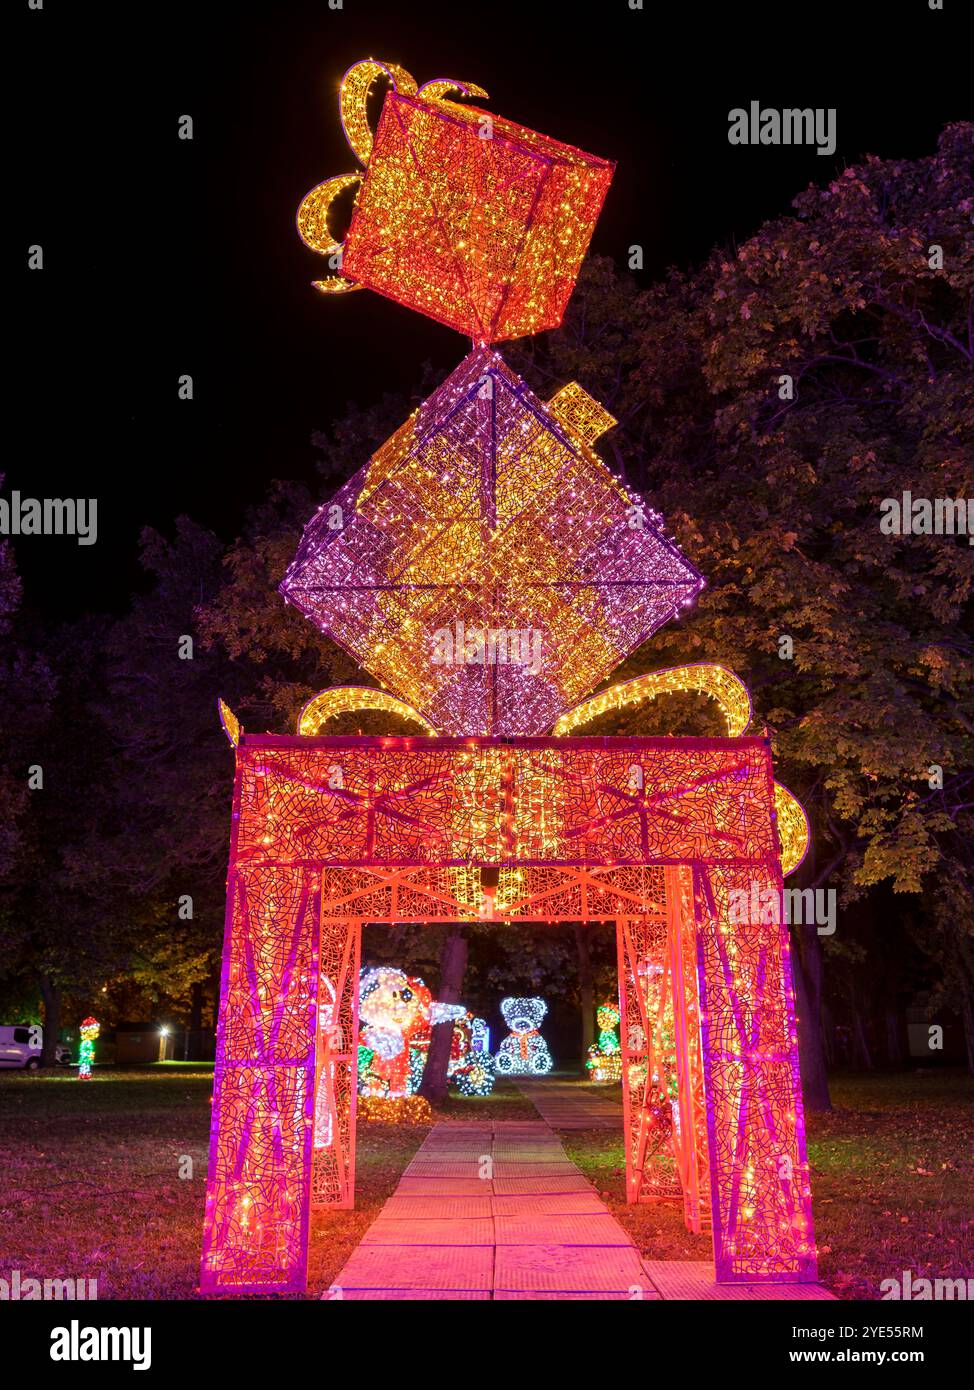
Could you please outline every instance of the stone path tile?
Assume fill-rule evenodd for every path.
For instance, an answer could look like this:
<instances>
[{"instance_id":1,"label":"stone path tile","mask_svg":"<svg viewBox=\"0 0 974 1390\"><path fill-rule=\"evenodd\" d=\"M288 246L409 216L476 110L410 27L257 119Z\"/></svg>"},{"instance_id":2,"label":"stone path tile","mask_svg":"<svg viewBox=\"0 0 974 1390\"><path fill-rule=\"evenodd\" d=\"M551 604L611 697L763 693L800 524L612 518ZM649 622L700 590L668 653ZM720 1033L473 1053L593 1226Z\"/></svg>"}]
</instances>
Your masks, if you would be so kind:
<instances>
[{"instance_id":1,"label":"stone path tile","mask_svg":"<svg viewBox=\"0 0 974 1390\"><path fill-rule=\"evenodd\" d=\"M493 1248L495 1241L494 1220L490 1217L479 1219L401 1219L387 1216L384 1210L363 1237L362 1245L480 1246Z\"/></svg>"},{"instance_id":2,"label":"stone path tile","mask_svg":"<svg viewBox=\"0 0 974 1390\"><path fill-rule=\"evenodd\" d=\"M567 1214L603 1214L607 1209L592 1190L587 1192L569 1192L551 1195L517 1195L497 1194L490 1199L493 1216L541 1216Z\"/></svg>"},{"instance_id":3,"label":"stone path tile","mask_svg":"<svg viewBox=\"0 0 974 1390\"><path fill-rule=\"evenodd\" d=\"M534 1142L518 1141L495 1140L492 1153L495 1158L515 1158L521 1161L530 1161L563 1157L564 1151L560 1143L539 1144Z\"/></svg>"},{"instance_id":4,"label":"stone path tile","mask_svg":"<svg viewBox=\"0 0 974 1390\"><path fill-rule=\"evenodd\" d=\"M495 1245L554 1245L632 1248L630 1238L611 1214L604 1212L597 1214L564 1214L499 1215L494 1217Z\"/></svg>"},{"instance_id":5,"label":"stone path tile","mask_svg":"<svg viewBox=\"0 0 974 1390\"><path fill-rule=\"evenodd\" d=\"M592 1186L584 1176L576 1171L576 1175L539 1175L532 1177L516 1177L496 1178L492 1181L494 1193L510 1195L550 1195L571 1192L594 1192Z\"/></svg>"},{"instance_id":6,"label":"stone path tile","mask_svg":"<svg viewBox=\"0 0 974 1390\"><path fill-rule=\"evenodd\" d=\"M606 1291L594 1292L527 1290L504 1290L495 1288L492 1295L493 1301L631 1301L637 1297L641 1301L660 1299L659 1293L650 1288L641 1288L637 1291Z\"/></svg>"},{"instance_id":7,"label":"stone path tile","mask_svg":"<svg viewBox=\"0 0 974 1390\"><path fill-rule=\"evenodd\" d=\"M488 1180L473 1178L464 1179L456 1178L448 1179L435 1177L403 1176L394 1194L398 1196L413 1195L429 1198L436 1195L451 1196L478 1196L491 1195L492 1183Z\"/></svg>"},{"instance_id":8,"label":"stone path tile","mask_svg":"<svg viewBox=\"0 0 974 1390\"><path fill-rule=\"evenodd\" d=\"M433 1158L446 1161L462 1161L468 1159L475 1159L483 1154L492 1152L492 1140L488 1137L475 1144L467 1145L452 1144L446 1145L423 1145L416 1152L415 1158Z\"/></svg>"},{"instance_id":9,"label":"stone path tile","mask_svg":"<svg viewBox=\"0 0 974 1390\"><path fill-rule=\"evenodd\" d=\"M564 1158L559 1162L538 1161L525 1163L501 1159L493 1163L494 1178L509 1178L524 1177L529 1178L553 1176L566 1176L578 1171L574 1164Z\"/></svg>"},{"instance_id":10,"label":"stone path tile","mask_svg":"<svg viewBox=\"0 0 974 1390\"><path fill-rule=\"evenodd\" d=\"M437 1160L425 1160L418 1162L414 1160L406 1167L404 1175L410 1177L467 1178L477 1176L477 1168L476 1161L472 1160L461 1162L445 1162Z\"/></svg>"},{"instance_id":11,"label":"stone path tile","mask_svg":"<svg viewBox=\"0 0 974 1390\"><path fill-rule=\"evenodd\" d=\"M804 1301L835 1301L835 1295L819 1284L750 1284L718 1285L715 1281L713 1264L709 1262L671 1261L644 1261L644 1268L664 1299L717 1301L730 1300L738 1301L775 1300Z\"/></svg>"},{"instance_id":12,"label":"stone path tile","mask_svg":"<svg viewBox=\"0 0 974 1390\"><path fill-rule=\"evenodd\" d=\"M516 1120L494 1120L492 1127L493 1133L507 1133L515 1131L538 1132L547 1132L549 1128L543 1120L520 1119Z\"/></svg>"},{"instance_id":13,"label":"stone path tile","mask_svg":"<svg viewBox=\"0 0 974 1390\"><path fill-rule=\"evenodd\" d=\"M631 1245L610 1248L568 1246L557 1244L497 1246L494 1267L494 1288L515 1291L579 1292L596 1293L611 1291L622 1293L652 1286L636 1251Z\"/></svg>"},{"instance_id":14,"label":"stone path tile","mask_svg":"<svg viewBox=\"0 0 974 1390\"><path fill-rule=\"evenodd\" d=\"M385 1204L379 1218L422 1220L426 1219L449 1220L491 1217L494 1213L491 1196L460 1197L393 1195Z\"/></svg>"},{"instance_id":15,"label":"stone path tile","mask_svg":"<svg viewBox=\"0 0 974 1390\"><path fill-rule=\"evenodd\" d=\"M343 1291L341 1299L353 1301L477 1301L490 1301L493 1296L490 1290L450 1289L440 1289L370 1288Z\"/></svg>"},{"instance_id":16,"label":"stone path tile","mask_svg":"<svg viewBox=\"0 0 974 1390\"><path fill-rule=\"evenodd\" d=\"M395 1246L362 1244L356 1249L333 1284L342 1290L390 1288L409 1289L465 1289L489 1291L492 1287L493 1261L493 1248L489 1246Z\"/></svg>"}]
</instances>

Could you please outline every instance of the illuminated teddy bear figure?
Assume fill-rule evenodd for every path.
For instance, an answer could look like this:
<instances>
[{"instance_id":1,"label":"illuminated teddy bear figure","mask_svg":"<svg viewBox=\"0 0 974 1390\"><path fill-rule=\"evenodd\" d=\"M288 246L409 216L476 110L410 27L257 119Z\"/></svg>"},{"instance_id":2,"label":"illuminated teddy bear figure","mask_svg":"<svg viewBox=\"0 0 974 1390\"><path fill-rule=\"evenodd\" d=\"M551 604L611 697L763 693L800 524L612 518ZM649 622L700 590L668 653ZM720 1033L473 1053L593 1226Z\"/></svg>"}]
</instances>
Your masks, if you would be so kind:
<instances>
[{"instance_id":1,"label":"illuminated teddy bear figure","mask_svg":"<svg viewBox=\"0 0 974 1390\"><path fill-rule=\"evenodd\" d=\"M500 1010L512 1033L502 1041L496 1057L496 1071L503 1075L527 1075L548 1073L552 1068L552 1059L546 1043L539 1032L540 1025L547 1012L547 1006L543 999L507 997L501 1001Z\"/></svg>"}]
</instances>

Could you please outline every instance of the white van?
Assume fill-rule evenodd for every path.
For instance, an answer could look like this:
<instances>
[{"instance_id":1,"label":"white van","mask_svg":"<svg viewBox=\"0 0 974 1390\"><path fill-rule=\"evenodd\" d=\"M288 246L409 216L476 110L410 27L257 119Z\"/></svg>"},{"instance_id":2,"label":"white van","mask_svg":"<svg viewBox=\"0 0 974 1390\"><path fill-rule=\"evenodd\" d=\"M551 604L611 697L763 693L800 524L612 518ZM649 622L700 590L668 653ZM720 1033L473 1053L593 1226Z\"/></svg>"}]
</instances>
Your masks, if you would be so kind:
<instances>
[{"instance_id":1,"label":"white van","mask_svg":"<svg viewBox=\"0 0 974 1390\"><path fill-rule=\"evenodd\" d=\"M43 1028L39 1025L0 1025L0 1067L13 1067L34 1070L40 1067L43 1044ZM56 1061L63 1065L70 1060L69 1048L59 1044L56 1049Z\"/></svg>"}]
</instances>

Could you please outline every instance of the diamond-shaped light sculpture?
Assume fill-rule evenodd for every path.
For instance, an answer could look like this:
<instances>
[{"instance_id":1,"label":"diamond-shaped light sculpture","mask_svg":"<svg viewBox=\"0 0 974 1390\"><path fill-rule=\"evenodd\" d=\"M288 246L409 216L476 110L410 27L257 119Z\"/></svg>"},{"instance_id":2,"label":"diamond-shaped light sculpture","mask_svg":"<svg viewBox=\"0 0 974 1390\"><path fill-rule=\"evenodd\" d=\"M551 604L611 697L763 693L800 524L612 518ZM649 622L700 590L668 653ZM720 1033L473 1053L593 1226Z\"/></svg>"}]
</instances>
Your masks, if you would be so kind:
<instances>
[{"instance_id":1,"label":"diamond-shaped light sculpture","mask_svg":"<svg viewBox=\"0 0 974 1390\"><path fill-rule=\"evenodd\" d=\"M611 474L590 445L613 419L575 383L544 404L489 347L476 348L312 520L281 586L284 595L388 688L414 706L445 734L531 735L543 732L696 595L704 581L661 528L661 520Z\"/></svg>"}]
</instances>

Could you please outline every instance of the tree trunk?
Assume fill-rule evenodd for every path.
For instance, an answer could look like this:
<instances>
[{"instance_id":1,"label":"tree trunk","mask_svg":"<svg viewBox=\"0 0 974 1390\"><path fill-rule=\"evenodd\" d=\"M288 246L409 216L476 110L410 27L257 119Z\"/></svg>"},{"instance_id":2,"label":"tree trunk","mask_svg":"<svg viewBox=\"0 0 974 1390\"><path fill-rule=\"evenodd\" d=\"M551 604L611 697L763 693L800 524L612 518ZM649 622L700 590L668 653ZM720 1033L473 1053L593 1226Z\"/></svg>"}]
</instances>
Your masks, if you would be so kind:
<instances>
[{"instance_id":1,"label":"tree trunk","mask_svg":"<svg viewBox=\"0 0 974 1390\"><path fill-rule=\"evenodd\" d=\"M850 983L849 994L851 1013L853 1064L858 1070L873 1070L874 1066L854 984Z\"/></svg>"},{"instance_id":2,"label":"tree trunk","mask_svg":"<svg viewBox=\"0 0 974 1390\"><path fill-rule=\"evenodd\" d=\"M837 1065L837 1053L835 1027L834 1019L827 1003L823 1000L820 1007L821 1017L821 1032L826 1066L830 1069Z\"/></svg>"},{"instance_id":3,"label":"tree trunk","mask_svg":"<svg viewBox=\"0 0 974 1390\"><path fill-rule=\"evenodd\" d=\"M591 926L580 922L575 924L575 936L578 958L578 976L581 1017L581 1064L583 1073L589 1050L595 1039L595 1025L594 1014L595 1008L593 971L591 961L590 942Z\"/></svg>"},{"instance_id":4,"label":"tree trunk","mask_svg":"<svg viewBox=\"0 0 974 1390\"><path fill-rule=\"evenodd\" d=\"M218 1028L221 1001L222 979L222 960L218 955L211 964L210 977L210 987L212 1003L212 1018L211 1033L214 1039Z\"/></svg>"},{"instance_id":5,"label":"tree trunk","mask_svg":"<svg viewBox=\"0 0 974 1390\"><path fill-rule=\"evenodd\" d=\"M961 982L961 1011L965 1041L968 1071L974 1075L974 994L966 978L962 977Z\"/></svg>"},{"instance_id":6,"label":"tree trunk","mask_svg":"<svg viewBox=\"0 0 974 1390\"><path fill-rule=\"evenodd\" d=\"M45 1067L54 1067L56 1063L56 1050L59 1040L61 1008L61 993L49 975L43 973L39 978L39 985L44 1005L43 1042L41 1065Z\"/></svg>"},{"instance_id":7,"label":"tree trunk","mask_svg":"<svg viewBox=\"0 0 974 1390\"><path fill-rule=\"evenodd\" d=\"M448 1070L454 1025L450 1019L432 1027L431 1040L419 1092L433 1104L442 1103L446 1098L448 1087ZM460 1003L468 953L468 945L462 924L452 924L444 941L441 957L440 981L437 1003Z\"/></svg>"},{"instance_id":8,"label":"tree trunk","mask_svg":"<svg viewBox=\"0 0 974 1390\"><path fill-rule=\"evenodd\" d=\"M905 1066L908 1052L908 1039L905 1016L901 1004L899 989L898 953L889 952L884 961L883 984L883 1010L885 1026L885 1047L887 1064L892 1068L901 1069Z\"/></svg>"},{"instance_id":9,"label":"tree trunk","mask_svg":"<svg viewBox=\"0 0 974 1390\"><path fill-rule=\"evenodd\" d=\"M958 970L961 1000L961 1012L965 1041L968 1071L974 1075L974 969L972 969L972 954L969 944L969 938L961 938L958 953Z\"/></svg>"},{"instance_id":10,"label":"tree trunk","mask_svg":"<svg viewBox=\"0 0 974 1390\"><path fill-rule=\"evenodd\" d=\"M891 1067L901 1069L905 1063L904 1031L903 1016L894 1004L889 1004L885 1012L886 1028L887 1060Z\"/></svg>"},{"instance_id":11,"label":"tree trunk","mask_svg":"<svg viewBox=\"0 0 974 1390\"><path fill-rule=\"evenodd\" d=\"M808 1111L817 1113L831 1110L831 1104L822 1034L821 1003L822 969L821 947L815 922L798 926L801 951L791 951L798 1029L800 1070L805 1107Z\"/></svg>"},{"instance_id":12,"label":"tree trunk","mask_svg":"<svg viewBox=\"0 0 974 1390\"><path fill-rule=\"evenodd\" d=\"M202 982L195 982L191 987L190 1019L185 1039L184 1060L191 1060L196 1061L202 1059L202 1027L203 1005L203 987Z\"/></svg>"}]
</instances>

